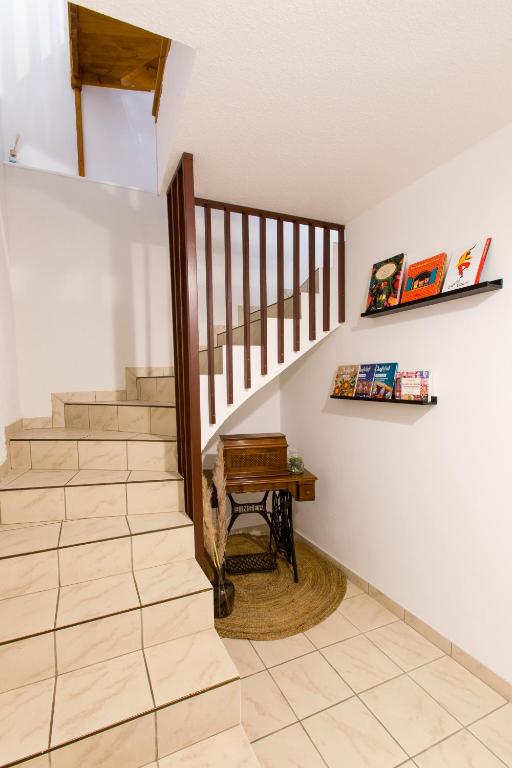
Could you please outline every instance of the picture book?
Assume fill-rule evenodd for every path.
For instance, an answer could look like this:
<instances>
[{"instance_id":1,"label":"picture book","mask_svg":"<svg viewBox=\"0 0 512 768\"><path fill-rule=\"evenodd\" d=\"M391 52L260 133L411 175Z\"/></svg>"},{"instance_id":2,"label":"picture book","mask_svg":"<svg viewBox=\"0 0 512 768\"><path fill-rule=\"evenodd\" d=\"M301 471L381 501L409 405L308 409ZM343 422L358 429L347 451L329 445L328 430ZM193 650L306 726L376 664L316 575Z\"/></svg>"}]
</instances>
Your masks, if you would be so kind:
<instances>
[{"instance_id":1,"label":"picture book","mask_svg":"<svg viewBox=\"0 0 512 768\"><path fill-rule=\"evenodd\" d=\"M374 379L375 369L376 368L375 364L363 364L359 366L359 370L355 392L355 397L366 398L370 398Z\"/></svg>"},{"instance_id":2,"label":"picture book","mask_svg":"<svg viewBox=\"0 0 512 768\"><path fill-rule=\"evenodd\" d=\"M337 368L331 395L337 397L353 397L355 391L359 367L358 365L344 365Z\"/></svg>"},{"instance_id":3,"label":"picture book","mask_svg":"<svg viewBox=\"0 0 512 768\"><path fill-rule=\"evenodd\" d=\"M478 242L466 250L457 258L455 258L448 268L444 285L443 292L447 292L474 285L478 283L492 239L489 237L484 241Z\"/></svg>"},{"instance_id":4,"label":"picture book","mask_svg":"<svg viewBox=\"0 0 512 768\"><path fill-rule=\"evenodd\" d=\"M399 304L400 291L404 269L405 255L401 254L379 262L373 265L366 308L368 312Z\"/></svg>"},{"instance_id":5,"label":"picture book","mask_svg":"<svg viewBox=\"0 0 512 768\"><path fill-rule=\"evenodd\" d=\"M429 402L431 393L431 385L432 379L430 371L399 371L396 376L395 389L395 399L400 400L409 400L421 402Z\"/></svg>"},{"instance_id":6,"label":"picture book","mask_svg":"<svg viewBox=\"0 0 512 768\"><path fill-rule=\"evenodd\" d=\"M434 256L412 264L408 267L404 281L404 286L401 301L401 303L406 303L418 299L438 294L440 292L446 264L447 254L443 252Z\"/></svg>"},{"instance_id":7,"label":"picture book","mask_svg":"<svg viewBox=\"0 0 512 768\"><path fill-rule=\"evenodd\" d=\"M389 400L393 398L393 392L398 365L398 363L383 363L379 364L376 364L373 384L371 394L371 399Z\"/></svg>"}]
</instances>

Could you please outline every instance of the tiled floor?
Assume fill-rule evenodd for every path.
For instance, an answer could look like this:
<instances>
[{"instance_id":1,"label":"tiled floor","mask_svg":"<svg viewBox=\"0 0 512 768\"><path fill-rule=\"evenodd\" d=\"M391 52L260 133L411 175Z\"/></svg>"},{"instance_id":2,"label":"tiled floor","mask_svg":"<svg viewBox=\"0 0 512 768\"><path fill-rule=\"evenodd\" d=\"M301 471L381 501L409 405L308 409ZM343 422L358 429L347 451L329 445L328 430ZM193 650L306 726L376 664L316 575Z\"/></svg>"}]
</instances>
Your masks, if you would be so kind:
<instances>
[{"instance_id":1,"label":"tiled floor","mask_svg":"<svg viewBox=\"0 0 512 768\"><path fill-rule=\"evenodd\" d=\"M451 768L512 768L512 705L368 595L350 582L346 597L338 610L321 624L303 634L277 641L223 640L242 678L242 722L263 768Z\"/></svg>"}]
</instances>

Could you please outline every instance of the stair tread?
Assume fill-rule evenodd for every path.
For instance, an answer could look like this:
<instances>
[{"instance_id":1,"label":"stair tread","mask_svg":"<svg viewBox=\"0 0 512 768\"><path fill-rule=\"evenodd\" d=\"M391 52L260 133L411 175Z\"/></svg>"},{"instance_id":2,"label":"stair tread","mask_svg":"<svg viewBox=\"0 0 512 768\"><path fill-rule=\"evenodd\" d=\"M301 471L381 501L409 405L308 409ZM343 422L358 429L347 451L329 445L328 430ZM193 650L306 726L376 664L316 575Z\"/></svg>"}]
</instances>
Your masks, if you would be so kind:
<instances>
[{"instance_id":1,"label":"stair tread","mask_svg":"<svg viewBox=\"0 0 512 768\"><path fill-rule=\"evenodd\" d=\"M190 558L185 560L119 574L0 600L0 643L6 643L107 617L211 590L210 583L195 560Z\"/></svg>"},{"instance_id":2,"label":"stair tread","mask_svg":"<svg viewBox=\"0 0 512 768\"><path fill-rule=\"evenodd\" d=\"M122 407L131 406L139 407L172 408L176 408L176 404L154 401L130 400L121 400L115 401L109 400L105 401L95 400L65 400L63 401L65 405L88 405L92 406L97 405L112 406L110 407L118 406Z\"/></svg>"},{"instance_id":3,"label":"stair tread","mask_svg":"<svg viewBox=\"0 0 512 768\"><path fill-rule=\"evenodd\" d=\"M40 429L28 429L17 432L10 437L10 441L53 441L58 440L75 441L79 440L102 441L124 440L135 441L149 441L176 442L176 438L166 435L159 435L150 433L126 432L115 430L81 430L62 428L44 428Z\"/></svg>"},{"instance_id":4,"label":"stair tread","mask_svg":"<svg viewBox=\"0 0 512 768\"><path fill-rule=\"evenodd\" d=\"M179 751L171 755L159 759L158 764L159 768L216 768L260 768L260 764L256 757L245 732L241 726L236 726ZM157 764L153 763L144 768L156 768Z\"/></svg>"},{"instance_id":5,"label":"stair tread","mask_svg":"<svg viewBox=\"0 0 512 768\"><path fill-rule=\"evenodd\" d=\"M179 473L172 471L118 470L31 470L9 472L0 483L0 491L22 490L83 485L94 485L147 482L181 481L182 477Z\"/></svg>"},{"instance_id":6,"label":"stair tread","mask_svg":"<svg viewBox=\"0 0 512 768\"><path fill-rule=\"evenodd\" d=\"M15 761L28 758L76 740L189 697L238 679L238 674L215 630L206 630L189 636L137 651L0 694L0 719L4 726L0 735L0 767Z\"/></svg>"}]
</instances>

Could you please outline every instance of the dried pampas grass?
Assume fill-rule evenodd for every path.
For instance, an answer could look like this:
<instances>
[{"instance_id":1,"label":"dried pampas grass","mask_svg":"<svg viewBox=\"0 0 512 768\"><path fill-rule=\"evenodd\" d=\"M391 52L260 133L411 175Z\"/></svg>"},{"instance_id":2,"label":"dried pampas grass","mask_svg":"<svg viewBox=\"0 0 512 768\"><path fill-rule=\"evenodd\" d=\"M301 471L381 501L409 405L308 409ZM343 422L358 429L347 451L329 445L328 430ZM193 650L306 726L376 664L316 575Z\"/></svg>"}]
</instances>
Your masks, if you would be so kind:
<instances>
[{"instance_id":1,"label":"dried pampas grass","mask_svg":"<svg viewBox=\"0 0 512 768\"><path fill-rule=\"evenodd\" d=\"M218 442L216 461L212 476L217 495L217 509L215 514L212 507L211 500L212 489L204 473L202 484L203 508L204 536L205 547L213 562L216 569L220 571L224 562L228 531L229 517L227 507L226 481L222 440Z\"/></svg>"}]
</instances>

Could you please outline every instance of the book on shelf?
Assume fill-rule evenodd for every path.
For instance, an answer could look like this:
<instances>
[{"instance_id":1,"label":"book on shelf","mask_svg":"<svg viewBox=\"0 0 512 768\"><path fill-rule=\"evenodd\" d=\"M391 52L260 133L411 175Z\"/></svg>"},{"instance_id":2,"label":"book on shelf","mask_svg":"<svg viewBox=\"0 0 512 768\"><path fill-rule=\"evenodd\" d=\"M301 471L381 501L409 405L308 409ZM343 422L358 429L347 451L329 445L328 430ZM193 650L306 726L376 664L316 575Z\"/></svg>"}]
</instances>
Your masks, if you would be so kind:
<instances>
[{"instance_id":1,"label":"book on shelf","mask_svg":"<svg viewBox=\"0 0 512 768\"><path fill-rule=\"evenodd\" d=\"M432 376L430 371L422 370L417 371L398 371L396 375L395 388L395 399L404 401L429 402L431 398L432 380Z\"/></svg>"},{"instance_id":2,"label":"book on shelf","mask_svg":"<svg viewBox=\"0 0 512 768\"><path fill-rule=\"evenodd\" d=\"M371 392L371 399L388 400L393 399L393 394L396 375L398 367L398 363L379 363L381 364L376 364L373 384Z\"/></svg>"},{"instance_id":3,"label":"book on shelf","mask_svg":"<svg viewBox=\"0 0 512 768\"><path fill-rule=\"evenodd\" d=\"M375 369L376 368L375 364L363 364L359 366L359 371L355 391L355 397L364 398L370 398L374 379Z\"/></svg>"},{"instance_id":4,"label":"book on shelf","mask_svg":"<svg viewBox=\"0 0 512 768\"><path fill-rule=\"evenodd\" d=\"M404 270L405 256L403 253L374 264L372 270L366 307L366 311L369 312L397 305L399 302L400 292Z\"/></svg>"},{"instance_id":5,"label":"book on shelf","mask_svg":"<svg viewBox=\"0 0 512 768\"><path fill-rule=\"evenodd\" d=\"M443 289L443 293L475 285L479 282L482 270L488 253L492 238L488 237L485 241L478 242L463 252L458 258L454 258L447 271Z\"/></svg>"},{"instance_id":6,"label":"book on shelf","mask_svg":"<svg viewBox=\"0 0 512 768\"><path fill-rule=\"evenodd\" d=\"M336 397L353 397L355 391L359 368L359 365L343 365L338 367L335 376L331 394Z\"/></svg>"},{"instance_id":7,"label":"book on shelf","mask_svg":"<svg viewBox=\"0 0 512 768\"><path fill-rule=\"evenodd\" d=\"M443 252L429 258L414 263L408 266L404 281L404 285L401 300L402 304L419 299L435 295L440 292L444 275L447 257L447 253Z\"/></svg>"}]
</instances>

